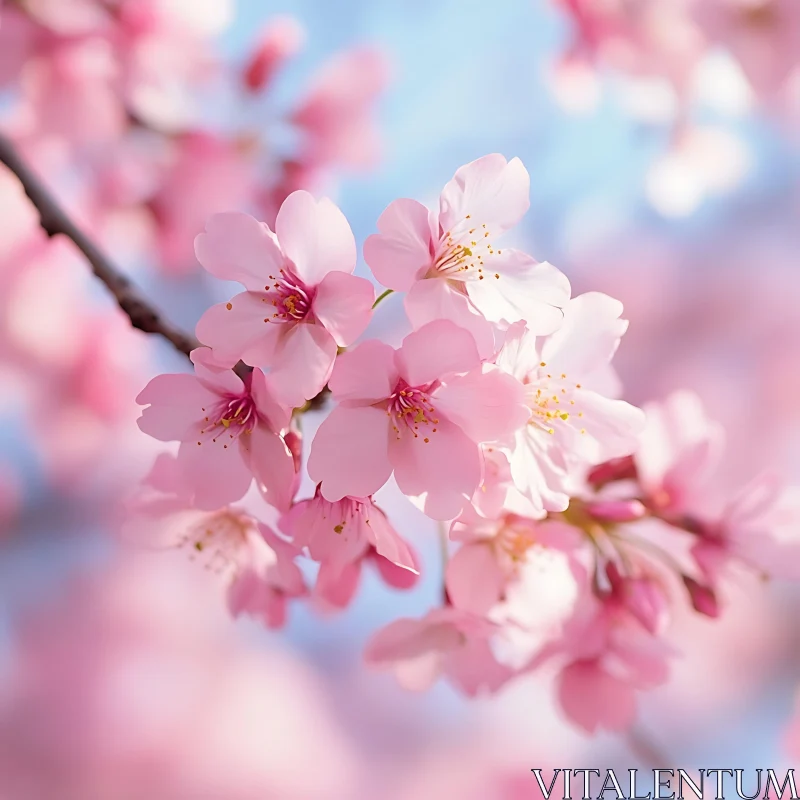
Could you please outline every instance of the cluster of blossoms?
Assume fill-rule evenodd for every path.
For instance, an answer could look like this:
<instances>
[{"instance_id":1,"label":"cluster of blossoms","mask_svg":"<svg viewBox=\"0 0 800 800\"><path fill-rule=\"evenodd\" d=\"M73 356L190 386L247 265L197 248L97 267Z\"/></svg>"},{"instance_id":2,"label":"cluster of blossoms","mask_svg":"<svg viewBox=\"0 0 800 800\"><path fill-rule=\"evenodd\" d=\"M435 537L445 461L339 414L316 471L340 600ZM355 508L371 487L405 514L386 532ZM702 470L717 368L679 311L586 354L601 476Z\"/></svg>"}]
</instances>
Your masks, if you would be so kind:
<instances>
[{"instance_id":1,"label":"cluster of blossoms","mask_svg":"<svg viewBox=\"0 0 800 800\"><path fill-rule=\"evenodd\" d=\"M635 79L656 79L666 81L682 104L687 102L695 88L698 69L709 55L720 50L733 61L760 102L780 113L797 106L800 90L800 10L794 0L554 0L555 5L572 21L572 40L560 66L566 73L605 65Z\"/></svg>"},{"instance_id":2,"label":"cluster of blossoms","mask_svg":"<svg viewBox=\"0 0 800 800\"><path fill-rule=\"evenodd\" d=\"M420 619L398 619L374 634L365 651L368 664L393 670L403 685L421 690L442 674L468 695L498 689L510 679L547 665L557 670L560 703L570 719L586 729L627 727L635 715L637 693L665 682L674 648L665 637L670 609L682 599L711 618L721 611L723 578L735 567L792 578L800 570L794 526L800 515L798 499L769 478L759 479L729 502L714 506L710 486L722 438L691 393L676 393L662 405L641 410L622 400L611 360L627 327L620 302L596 291L574 297L563 273L500 240L528 210L529 175L520 161L493 153L458 169L432 210L411 199L396 200L384 211L363 248L365 261L386 291L376 300L372 282L354 275L358 250L347 220L333 203L298 190L285 198L272 227L243 213L214 214L194 243L198 260L214 277L241 282L245 290L207 311L196 326L202 346L191 353L195 373L159 375L139 394L141 430L163 442L179 442L177 453L160 456L136 505L136 512L224 578L232 614L247 613L279 627L291 600L309 595L333 608L346 608L357 588L362 567L369 561L391 587L411 588L423 566L373 498L390 481L427 516L445 524L449 549L443 604ZM378 303L391 292L402 292L411 331L397 348L375 339L360 340ZM308 445L299 423L304 410L330 401L333 406ZM277 532L245 509L254 486L275 512ZM304 558L320 564L311 589L299 565ZM315 486L312 497L296 497L304 469Z\"/></svg>"},{"instance_id":3,"label":"cluster of blossoms","mask_svg":"<svg viewBox=\"0 0 800 800\"><path fill-rule=\"evenodd\" d=\"M243 63L225 63L214 51L214 41L233 19L233 0L13 0L5 4L0 25L0 93L9 93L0 126L55 184L81 185L73 194L87 226L103 243L119 239L166 273L187 275L197 269L190 243L209 215L230 208L247 208L272 221L283 199L297 188L320 189L335 170L372 166L378 155L377 135L372 117L373 108L389 77L384 57L372 48L362 47L338 54L320 68L305 91L277 114L273 93L282 68L303 49L305 31L293 17L275 17L258 33ZM279 145L275 127L290 128L295 135L293 147ZM214 118L227 120L224 127L208 118L208 105L229 105Z\"/></svg>"},{"instance_id":4,"label":"cluster of blossoms","mask_svg":"<svg viewBox=\"0 0 800 800\"><path fill-rule=\"evenodd\" d=\"M137 282L178 275L188 282L202 277L191 243L210 214L230 208L247 208L272 221L281 202L295 189L328 187L337 172L368 167L379 153L373 111L388 76L383 54L365 46L338 53L321 67L301 93L279 106L275 100L283 68L302 51L305 31L295 19L275 16L253 38L252 47L240 61L224 61L216 52L215 41L233 17L233 0L4 0L0 14L0 130L103 251L125 253L123 268L137 273ZM123 470L96 469L108 451L137 449L139 437L130 437L133 397L146 376L146 349L124 316L98 300L87 285L84 258L63 237L49 238L40 227L39 216L13 175L0 166L0 205L5 213L0 240L0 370L7 397L19 398L29 437L51 480L74 488ZM293 131L293 145L279 146L276 127ZM210 118L208 107L232 101L233 107ZM143 264L154 273L142 277Z\"/></svg>"}]
</instances>

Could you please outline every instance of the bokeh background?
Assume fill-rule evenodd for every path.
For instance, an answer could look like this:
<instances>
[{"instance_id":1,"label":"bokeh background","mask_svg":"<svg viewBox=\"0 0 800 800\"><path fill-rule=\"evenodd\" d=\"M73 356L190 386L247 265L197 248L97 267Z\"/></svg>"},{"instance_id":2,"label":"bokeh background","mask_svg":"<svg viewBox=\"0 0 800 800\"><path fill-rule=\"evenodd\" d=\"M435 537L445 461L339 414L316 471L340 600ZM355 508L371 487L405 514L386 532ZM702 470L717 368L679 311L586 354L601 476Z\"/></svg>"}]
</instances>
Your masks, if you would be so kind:
<instances>
[{"instance_id":1,"label":"bokeh background","mask_svg":"<svg viewBox=\"0 0 800 800\"><path fill-rule=\"evenodd\" d=\"M149 552L119 535L120 508L154 455L153 443L137 430L135 396L151 375L185 365L166 345L131 330L68 244L39 240L35 216L11 176L0 170L0 796L5 800L352 798L518 798L536 796L531 767L787 767L793 762L786 745L800 673L799 594L789 586L752 582L730 587L722 619L678 618L672 638L682 651L669 684L643 698L640 726L632 737L581 734L559 716L548 673L521 679L495 697L466 701L445 685L415 696L361 666L361 651L368 634L398 616L418 616L439 602L442 559L434 526L391 491L380 499L397 526L414 544L427 568L413 592L395 592L367 574L355 602L341 615L293 604L285 630L267 633L253 622L230 620L208 577L181 553ZM728 431L729 449L719 482L723 492L768 467L800 482L800 117L789 93L770 92L749 73L733 38L710 43L695 57L676 45L682 33L658 21L663 53L644 42L653 64L581 47L573 4L544 0L407 0L402 4L378 0L240 0L203 45L220 58L225 76L202 89L191 127L223 136L235 130L240 154L257 140L268 169L302 159L302 127L290 114L316 80L344 81L357 97L341 114L336 148L300 177L285 168L281 178L327 192L340 204L361 244L386 204L402 195L430 202L458 166L490 151L521 157L531 175L531 209L514 236L530 252L561 267L578 291L600 290L621 298L631 324L616 361L629 401L642 403L683 387L695 390ZM190 250L203 219L172 212L192 194L218 195L233 207L260 208L265 219L281 188L254 202L231 176L254 168L205 143L188 145L190 167L168 167L158 204L129 193L154 142L111 132L103 145L44 127L43 114L19 107L33 84L28 61L11 58L14 28L0 16L0 121L69 209L173 319L190 328L205 308L229 292L201 272ZM246 93L235 83L267 24L278 18L292 52L263 91ZM770 47L745 54L757 62L785 51L800 64L800 12L772 30ZM404 334L402 303L389 297L370 332L396 340ZM216 159L219 165L183 195L167 196L174 186ZM371 53L350 72L337 73L336 59L352 52ZM115 191L136 202L109 202Z\"/></svg>"}]
</instances>

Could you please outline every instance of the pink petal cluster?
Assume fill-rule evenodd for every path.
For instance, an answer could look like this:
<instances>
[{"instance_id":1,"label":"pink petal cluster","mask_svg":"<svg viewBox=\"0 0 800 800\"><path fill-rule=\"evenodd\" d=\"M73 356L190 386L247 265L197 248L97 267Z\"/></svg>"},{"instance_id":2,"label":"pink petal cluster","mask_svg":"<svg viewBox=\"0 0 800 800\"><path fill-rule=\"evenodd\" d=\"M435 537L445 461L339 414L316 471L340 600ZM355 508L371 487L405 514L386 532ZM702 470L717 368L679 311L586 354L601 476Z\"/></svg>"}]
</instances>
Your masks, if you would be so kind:
<instances>
[{"instance_id":1,"label":"pink petal cluster","mask_svg":"<svg viewBox=\"0 0 800 800\"><path fill-rule=\"evenodd\" d=\"M319 429L313 444L308 466L311 478L320 483L323 496L332 501L348 495L367 496L381 488L393 473L401 492L417 499L426 514L435 519L451 519L459 514L479 486L482 472L481 443L502 440L523 423L526 417L522 386L513 377L482 363L471 333L444 319L428 323L406 337L398 350L378 341L367 341L338 359L329 386L338 405Z\"/></svg>"},{"instance_id":2,"label":"pink petal cluster","mask_svg":"<svg viewBox=\"0 0 800 800\"><path fill-rule=\"evenodd\" d=\"M245 382L232 371L216 365L205 347L192 352L195 374L160 375L153 379L137 397L138 404L146 406L139 420L140 430L159 440L181 442L176 461L196 506L210 510L241 500L255 480L268 501L278 508L288 508L296 488L294 460L283 436L289 426L291 411L276 400L262 370L253 370Z\"/></svg>"},{"instance_id":3,"label":"pink petal cluster","mask_svg":"<svg viewBox=\"0 0 800 800\"><path fill-rule=\"evenodd\" d=\"M330 376L338 347L350 346L370 321L374 292L371 282L353 275L356 259L356 245L347 220L329 199L316 200L306 191L296 191L286 199L277 216L275 234L266 225L245 214L229 213L216 215L208 221L205 232L196 239L196 255L203 266L216 277L241 282L247 290L207 311L196 326L199 339L212 348L216 360L231 366L240 360L270 369L274 385L283 401L297 407L320 392Z\"/></svg>"},{"instance_id":4,"label":"pink petal cluster","mask_svg":"<svg viewBox=\"0 0 800 800\"><path fill-rule=\"evenodd\" d=\"M735 565L779 576L796 574L798 501L769 480L759 480L730 502L712 501L723 436L693 395L683 391L643 410L625 402L611 362L628 327L620 301L596 291L570 297L570 285L556 268L495 244L495 237L513 226L528 207L528 175L519 160L491 154L459 169L442 193L437 213L411 200L398 200L385 211L363 249L368 265L389 291L403 291L411 330L396 347L373 337L359 342L376 307L372 283L353 274L358 254L349 224L334 204L297 190L282 203L273 228L243 213L213 215L196 241L197 258L215 277L241 282L245 291L205 312L196 329L206 347L194 352L195 375L158 376L141 394L141 429L164 441L180 441L175 467L185 486L181 501L209 527L213 541L236 542L237 577L229 592L229 609L259 614L272 626L285 619L284 600L306 593L294 559L306 556L318 569L310 598L317 611L342 610L353 601L368 563L390 588L413 589L423 566L373 497L390 483L447 532L443 601L420 619L399 618L374 634L365 651L368 665L393 672L403 686L420 691L442 676L467 695L497 691L512 679L550 665L561 710L570 721L588 731L626 729L635 718L640 693L665 683L675 650L668 627L677 602L709 618L721 615L724 580ZM241 534L230 509L249 489L254 478L263 498L279 512L280 537L260 523ZM309 446L299 436L299 417L309 409L325 411ZM314 487L309 497L294 500L303 465ZM250 548L253 538L273 555L268 570ZM193 526L184 535L206 547Z\"/></svg>"},{"instance_id":5,"label":"pink petal cluster","mask_svg":"<svg viewBox=\"0 0 800 800\"><path fill-rule=\"evenodd\" d=\"M346 497L333 502L326 500L318 490L314 497L296 503L280 522L281 530L289 536L296 547L306 548L311 558L320 564L314 591L314 595L329 606L338 609L345 608L353 598L358 588L363 566L370 563L374 566L386 584L398 589L410 589L416 584L419 573L417 561L409 544L401 538L384 513L369 497Z\"/></svg>"},{"instance_id":6,"label":"pink petal cluster","mask_svg":"<svg viewBox=\"0 0 800 800\"><path fill-rule=\"evenodd\" d=\"M268 527L240 508L227 505L210 511L200 508L178 458L163 452L157 459L139 494L130 503L130 519L126 526L125 535L154 548L175 548L184 550L190 560L196 561L225 584L228 610L235 617L245 613L261 620L270 628L279 628L285 624L289 599L306 596L307 591L303 576L295 561L300 552L294 545L282 539Z\"/></svg>"},{"instance_id":7,"label":"pink petal cluster","mask_svg":"<svg viewBox=\"0 0 800 800\"><path fill-rule=\"evenodd\" d=\"M490 154L460 168L440 194L438 213L412 199L395 200L378 218L379 233L371 235L364 244L364 257L378 280L392 290L408 292L404 305L414 328L438 318L449 318L473 333L483 356L492 353L494 323L513 323L524 319L537 334L551 333L561 322L561 309L569 298L570 286L564 275L547 263L540 263L524 252L502 246L497 238L517 224L529 207L529 174L518 157L508 161L501 154Z\"/></svg>"}]
</instances>

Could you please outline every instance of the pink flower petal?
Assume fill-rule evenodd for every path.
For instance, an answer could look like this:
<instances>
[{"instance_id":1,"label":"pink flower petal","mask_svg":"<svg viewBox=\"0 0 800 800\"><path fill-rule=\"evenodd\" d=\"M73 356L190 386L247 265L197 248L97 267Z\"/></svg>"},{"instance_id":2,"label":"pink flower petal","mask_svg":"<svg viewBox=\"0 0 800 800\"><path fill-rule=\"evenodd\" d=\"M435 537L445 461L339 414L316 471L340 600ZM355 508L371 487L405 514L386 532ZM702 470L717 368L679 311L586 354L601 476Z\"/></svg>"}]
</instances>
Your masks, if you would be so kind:
<instances>
[{"instance_id":1,"label":"pink flower petal","mask_svg":"<svg viewBox=\"0 0 800 800\"><path fill-rule=\"evenodd\" d=\"M410 547L394 528L381 510L373 506L369 518L367 528L367 537L379 555L393 564L413 573L419 573Z\"/></svg>"},{"instance_id":2,"label":"pink flower petal","mask_svg":"<svg viewBox=\"0 0 800 800\"><path fill-rule=\"evenodd\" d=\"M226 212L212 215L206 223L206 230L195 238L195 252L198 260L209 273L224 280L238 281L251 291L263 291L269 274L276 274L284 265L284 257L273 235L265 224L244 213Z\"/></svg>"},{"instance_id":3,"label":"pink flower petal","mask_svg":"<svg viewBox=\"0 0 800 800\"><path fill-rule=\"evenodd\" d=\"M529 329L537 335L550 334L562 324L563 309L569 301L571 289L567 277L547 262L539 262L521 251L502 249L502 252L496 252L487 263L484 280L472 280L465 284L468 295L475 305L488 319L496 322L504 320L510 323L525 320Z\"/></svg>"},{"instance_id":4,"label":"pink flower petal","mask_svg":"<svg viewBox=\"0 0 800 800\"><path fill-rule=\"evenodd\" d=\"M329 382L329 386L335 398L340 401L356 400L372 403L388 397L395 387L398 377L395 365L395 351L391 346L378 340L368 340L352 350L338 356Z\"/></svg>"},{"instance_id":5,"label":"pink flower petal","mask_svg":"<svg viewBox=\"0 0 800 800\"><path fill-rule=\"evenodd\" d=\"M294 494L295 482L294 460L291 453L279 435L271 431L265 425L256 425L250 435L240 437L239 441L246 463L256 479L258 487L269 504L281 511L286 511L290 506Z\"/></svg>"},{"instance_id":6,"label":"pink flower petal","mask_svg":"<svg viewBox=\"0 0 800 800\"><path fill-rule=\"evenodd\" d=\"M502 599L505 585L505 577L499 566L491 545L487 543L464 544L455 554L447 565L446 576L446 587L449 600L455 607L484 617L490 609Z\"/></svg>"},{"instance_id":7,"label":"pink flower petal","mask_svg":"<svg viewBox=\"0 0 800 800\"><path fill-rule=\"evenodd\" d=\"M150 405L142 413L137 422L140 429L145 433L161 441L184 441L194 437L204 415L202 409L211 406L219 400L219 395L211 391L192 374L165 374L154 377L136 398L136 402L141 405Z\"/></svg>"},{"instance_id":8,"label":"pink flower petal","mask_svg":"<svg viewBox=\"0 0 800 800\"><path fill-rule=\"evenodd\" d=\"M227 365L221 365L211 348L205 347L198 347L189 354L195 369L195 375L210 391L220 394L232 394L237 395L244 393L244 384L240 377L233 372Z\"/></svg>"},{"instance_id":9,"label":"pink flower petal","mask_svg":"<svg viewBox=\"0 0 800 800\"><path fill-rule=\"evenodd\" d=\"M329 332L321 325L306 322L286 327L276 346L272 370L270 374L270 385L278 401L292 407L297 407L318 394L325 385L331 374L336 356L336 344Z\"/></svg>"},{"instance_id":10,"label":"pink flower petal","mask_svg":"<svg viewBox=\"0 0 800 800\"><path fill-rule=\"evenodd\" d=\"M264 303L264 296L251 292L243 292L233 297L230 302L214 305L205 312L197 323L196 332L197 338L213 350L214 358L218 363L232 366L240 360L252 365L269 366L273 362L276 345L284 326L269 321L271 307Z\"/></svg>"},{"instance_id":11,"label":"pink flower petal","mask_svg":"<svg viewBox=\"0 0 800 800\"><path fill-rule=\"evenodd\" d=\"M432 263L431 246L432 233L429 210L417 201L403 198L393 201L380 216L377 223L380 233L369 236L364 244L364 258L378 281L385 286L396 291L408 291L418 279L422 278Z\"/></svg>"},{"instance_id":12,"label":"pink flower petal","mask_svg":"<svg viewBox=\"0 0 800 800\"><path fill-rule=\"evenodd\" d=\"M273 431L278 432L288 427L291 421L292 409L278 402L274 395L275 394L270 381L261 369L255 368L252 373L250 379L250 390L259 415L265 420Z\"/></svg>"},{"instance_id":13,"label":"pink flower petal","mask_svg":"<svg viewBox=\"0 0 800 800\"><path fill-rule=\"evenodd\" d=\"M575 425L570 424L560 427L566 452L577 456L590 464L596 464L630 454L637 448L638 436L645 424L645 416L642 410L624 401L609 399L591 391L582 389L576 396L576 407L584 416L575 419Z\"/></svg>"},{"instance_id":14,"label":"pink flower petal","mask_svg":"<svg viewBox=\"0 0 800 800\"><path fill-rule=\"evenodd\" d=\"M474 441L478 443L497 441L511 434L527 422L531 413L525 403L525 393L522 384L515 378L499 369L486 366L483 370L477 369L451 379L435 393L435 408L457 425Z\"/></svg>"},{"instance_id":15,"label":"pink flower petal","mask_svg":"<svg viewBox=\"0 0 800 800\"><path fill-rule=\"evenodd\" d=\"M371 281L343 272L330 272L323 279L317 288L312 307L315 316L331 334L339 347L346 347L353 343L365 330L372 316L372 305L374 301L374 289Z\"/></svg>"},{"instance_id":16,"label":"pink flower petal","mask_svg":"<svg viewBox=\"0 0 800 800\"><path fill-rule=\"evenodd\" d=\"M324 563L320 566L314 590L314 595L321 598L335 608L342 609L347 607L352 600L359 586L361 573L361 561L347 563L343 568L339 568L330 563Z\"/></svg>"},{"instance_id":17,"label":"pink flower petal","mask_svg":"<svg viewBox=\"0 0 800 800\"><path fill-rule=\"evenodd\" d=\"M353 272L357 258L356 244L348 222L338 207L326 197L316 201L310 193L299 189L288 196L279 210L276 221L276 233L286 256L293 262L297 276L310 286L316 286L330 271Z\"/></svg>"},{"instance_id":18,"label":"pink flower petal","mask_svg":"<svg viewBox=\"0 0 800 800\"><path fill-rule=\"evenodd\" d=\"M374 552L372 560L382 579L385 583L393 588L401 590L408 590L413 588L418 584L420 577L417 567L412 570L401 566L393 562L389 559Z\"/></svg>"},{"instance_id":19,"label":"pink flower petal","mask_svg":"<svg viewBox=\"0 0 800 800\"><path fill-rule=\"evenodd\" d=\"M495 352L495 340L494 327L474 306L466 295L454 289L446 280L438 279L419 280L411 287L404 301L406 312L413 328L418 329L429 322L440 319L446 319L469 331L475 340L481 358L490 358Z\"/></svg>"},{"instance_id":20,"label":"pink flower petal","mask_svg":"<svg viewBox=\"0 0 800 800\"><path fill-rule=\"evenodd\" d=\"M240 500L246 493L252 482L252 474L244 462L240 448L235 442L224 442L222 437L216 442L208 440L199 445L194 441L181 443L178 454L180 466L187 483L194 491L194 505L204 510L215 510Z\"/></svg>"},{"instance_id":21,"label":"pink flower petal","mask_svg":"<svg viewBox=\"0 0 800 800\"><path fill-rule=\"evenodd\" d=\"M490 154L459 168L454 177L443 189L440 199L440 224L444 230L454 230L469 214L474 223L485 224L492 234L496 235L514 226L529 209L530 177L519 158L513 158L509 163L501 154Z\"/></svg>"},{"instance_id":22,"label":"pink flower petal","mask_svg":"<svg viewBox=\"0 0 800 800\"><path fill-rule=\"evenodd\" d=\"M566 715L580 727L591 733L595 732L599 727L614 731L623 731L633 723L636 713L636 700L633 688L608 674L595 661L577 661L566 667L561 673L558 688L559 700Z\"/></svg>"},{"instance_id":23,"label":"pink flower petal","mask_svg":"<svg viewBox=\"0 0 800 800\"><path fill-rule=\"evenodd\" d=\"M401 491L408 496L421 498L424 513L434 519L446 520L458 516L477 488L481 478L481 460L479 448L460 428L445 419L440 419L436 433L430 433L427 437L411 435L409 431L404 431L399 439L389 438L389 457L394 467L396 481Z\"/></svg>"},{"instance_id":24,"label":"pink flower petal","mask_svg":"<svg viewBox=\"0 0 800 800\"><path fill-rule=\"evenodd\" d=\"M438 320L427 324L406 336L396 355L396 362L400 373L410 386L424 386L449 374L467 372L480 364L480 358L475 341L469 332L447 320Z\"/></svg>"},{"instance_id":25,"label":"pink flower petal","mask_svg":"<svg viewBox=\"0 0 800 800\"><path fill-rule=\"evenodd\" d=\"M607 295L597 292L589 292L573 298L565 307L563 324L547 341L542 350L542 359L556 371L584 378L611 360L628 325L627 321L620 319L623 309L622 303Z\"/></svg>"},{"instance_id":26,"label":"pink flower petal","mask_svg":"<svg viewBox=\"0 0 800 800\"><path fill-rule=\"evenodd\" d=\"M308 463L308 475L317 483L322 482L321 492L326 499L335 501L347 496L366 497L374 493L386 483L392 470L388 455L389 419L384 410L368 407L350 408L339 406L332 411L319 428L314 439Z\"/></svg>"}]
</instances>

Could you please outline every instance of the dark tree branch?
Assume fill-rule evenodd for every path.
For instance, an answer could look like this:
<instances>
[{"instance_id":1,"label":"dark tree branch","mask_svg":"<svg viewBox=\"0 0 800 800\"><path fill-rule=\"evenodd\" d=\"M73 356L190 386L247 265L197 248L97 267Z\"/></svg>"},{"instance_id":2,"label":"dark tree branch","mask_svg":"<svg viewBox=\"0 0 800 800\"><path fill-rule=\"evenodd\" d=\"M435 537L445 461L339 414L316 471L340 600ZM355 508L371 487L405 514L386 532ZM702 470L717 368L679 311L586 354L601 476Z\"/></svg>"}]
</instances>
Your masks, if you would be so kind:
<instances>
[{"instance_id":1,"label":"dark tree branch","mask_svg":"<svg viewBox=\"0 0 800 800\"><path fill-rule=\"evenodd\" d=\"M172 344L175 349L188 356L199 344L195 338L166 321L140 291L108 258L98 247L70 218L19 155L11 140L0 133L0 160L20 181L25 192L39 213L41 226L50 238L61 234L70 239L85 256L97 278L103 282L114 297L121 310L128 316L133 327L146 333L160 335Z\"/></svg>"}]
</instances>

